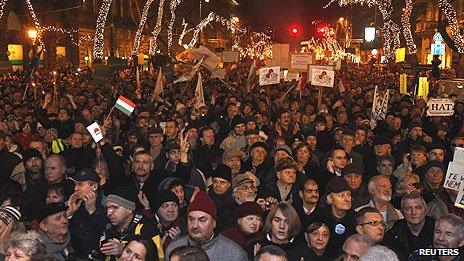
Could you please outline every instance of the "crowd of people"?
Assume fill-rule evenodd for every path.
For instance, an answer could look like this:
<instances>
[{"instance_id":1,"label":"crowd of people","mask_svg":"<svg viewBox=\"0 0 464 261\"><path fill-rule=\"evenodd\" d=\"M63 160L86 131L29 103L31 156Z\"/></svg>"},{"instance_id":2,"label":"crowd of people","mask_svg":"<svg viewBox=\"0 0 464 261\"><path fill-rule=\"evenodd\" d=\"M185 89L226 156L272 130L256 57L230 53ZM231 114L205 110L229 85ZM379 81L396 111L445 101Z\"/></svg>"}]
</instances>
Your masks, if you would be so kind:
<instances>
[{"instance_id":1,"label":"crowd of people","mask_svg":"<svg viewBox=\"0 0 464 261\"><path fill-rule=\"evenodd\" d=\"M462 249L464 245L464 211L454 205L458 192L442 187L455 149L464 148L464 102L455 94L447 94L455 103L454 115L447 117L428 117L425 99L399 93L398 72L369 65L346 64L337 73L337 80L344 88L326 88L322 91L308 84L301 90L287 91L295 82L245 88L249 67L243 66L229 72L225 84L204 72L204 104L195 93L196 80L174 84L168 81L161 96L152 95L157 77L148 71L141 72L138 88L130 68L112 74L104 86L95 85L90 68L76 70L70 66L52 71L38 68L24 94L23 72L17 72L0 76L0 259L9 260L341 260L462 260L459 251L450 256L437 251L426 257L421 249ZM386 117L371 128L371 114L375 85L381 90L390 89L391 96ZM129 116L112 107L120 94L136 104L136 110ZM104 138L96 143L86 128L96 121L101 126ZM435 87L432 83L429 97L439 97Z\"/></svg>"}]
</instances>

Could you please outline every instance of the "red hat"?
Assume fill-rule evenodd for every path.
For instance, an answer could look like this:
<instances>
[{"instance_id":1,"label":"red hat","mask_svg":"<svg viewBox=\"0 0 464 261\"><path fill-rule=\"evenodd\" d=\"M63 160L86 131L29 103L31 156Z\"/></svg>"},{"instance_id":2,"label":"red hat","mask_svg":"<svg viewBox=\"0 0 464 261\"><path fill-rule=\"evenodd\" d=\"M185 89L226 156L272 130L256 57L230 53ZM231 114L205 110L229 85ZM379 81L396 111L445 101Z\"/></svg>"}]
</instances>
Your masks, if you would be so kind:
<instances>
[{"instance_id":1,"label":"red hat","mask_svg":"<svg viewBox=\"0 0 464 261\"><path fill-rule=\"evenodd\" d=\"M202 191L200 191L195 197L193 201L188 205L188 211L186 212L190 213L192 211L202 211L212 216L214 220L217 220L217 213L215 205L211 198L210 198L206 192Z\"/></svg>"}]
</instances>

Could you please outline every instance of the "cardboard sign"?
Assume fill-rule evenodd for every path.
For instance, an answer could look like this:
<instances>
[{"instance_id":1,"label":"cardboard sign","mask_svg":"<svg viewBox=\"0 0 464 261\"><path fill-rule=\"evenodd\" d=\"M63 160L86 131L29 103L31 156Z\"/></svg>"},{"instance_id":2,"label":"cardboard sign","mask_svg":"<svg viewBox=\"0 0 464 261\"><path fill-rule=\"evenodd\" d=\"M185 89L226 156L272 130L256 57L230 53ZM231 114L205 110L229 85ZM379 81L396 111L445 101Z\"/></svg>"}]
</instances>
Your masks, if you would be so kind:
<instances>
[{"instance_id":1,"label":"cardboard sign","mask_svg":"<svg viewBox=\"0 0 464 261\"><path fill-rule=\"evenodd\" d=\"M225 51L223 52L222 61L225 62L238 62L239 60L239 52L237 51Z\"/></svg>"},{"instance_id":2,"label":"cardboard sign","mask_svg":"<svg viewBox=\"0 0 464 261\"><path fill-rule=\"evenodd\" d=\"M463 175L464 169L464 165L456 162L450 162L448 168L445 179L443 187L449 189L454 190L458 190L460 186L460 185L464 179Z\"/></svg>"},{"instance_id":3,"label":"cardboard sign","mask_svg":"<svg viewBox=\"0 0 464 261\"><path fill-rule=\"evenodd\" d=\"M269 67L261 68L259 72L259 84L260 86L267 85L276 84L280 83L280 67L276 66L278 67Z\"/></svg>"},{"instance_id":4,"label":"cardboard sign","mask_svg":"<svg viewBox=\"0 0 464 261\"><path fill-rule=\"evenodd\" d=\"M334 85L335 75L335 71L317 69L313 69L311 75L311 84L316 86L327 87L333 87Z\"/></svg>"},{"instance_id":5,"label":"cardboard sign","mask_svg":"<svg viewBox=\"0 0 464 261\"><path fill-rule=\"evenodd\" d=\"M450 99L444 98L441 98L437 99L430 99L427 103L427 108L428 106L427 112L427 116L452 116L454 113L454 101Z\"/></svg>"},{"instance_id":6,"label":"cardboard sign","mask_svg":"<svg viewBox=\"0 0 464 261\"><path fill-rule=\"evenodd\" d=\"M312 70L315 69L319 69L323 70L334 71L334 66L322 65L309 65L308 68L308 78L307 78L309 83L311 82L312 76Z\"/></svg>"},{"instance_id":7,"label":"cardboard sign","mask_svg":"<svg viewBox=\"0 0 464 261\"><path fill-rule=\"evenodd\" d=\"M312 58L310 54L306 53L300 53L298 54L292 54L291 59L291 68L294 69L302 70L306 71L309 63L310 65L312 62Z\"/></svg>"},{"instance_id":8,"label":"cardboard sign","mask_svg":"<svg viewBox=\"0 0 464 261\"><path fill-rule=\"evenodd\" d=\"M464 165L464 148L460 147L456 147L454 153L453 163L454 162L456 162Z\"/></svg>"},{"instance_id":9,"label":"cardboard sign","mask_svg":"<svg viewBox=\"0 0 464 261\"><path fill-rule=\"evenodd\" d=\"M403 62L405 61L406 49L407 48L398 48L397 50L396 48L395 59L396 57L395 61L396 63Z\"/></svg>"},{"instance_id":10,"label":"cardboard sign","mask_svg":"<svg viewBox=\"0 0 464 261\"><path fill-rule=\"evenodd\" d=\"M400 94L406 94L407 92L407 74L403 73L404 74L400 74Z\"/></svg>"},{"instance_id":11,"label":"cardboard sign","mask_svg":"<svg viewBox=\"0 0 464 261\"><path fill-rule=\"evenodd\" d=\"M458 189L458 193L456 198L454 206L459 208L464 209L464 182L461 182L461 183Z\"/></svg>"},{"instance_id":12,"label":"cardboard sign","mask_svg":"<svg viewBox=\"0 0 464 261\"><path fill-rule=\"evenodd\" d=\"M102 140L103 139L103 135L101 131L101 129L97 122L94 122L94 123L87 127L87 129L91 135L95 142L98 142Z\"/></svg>"}]
</instances>

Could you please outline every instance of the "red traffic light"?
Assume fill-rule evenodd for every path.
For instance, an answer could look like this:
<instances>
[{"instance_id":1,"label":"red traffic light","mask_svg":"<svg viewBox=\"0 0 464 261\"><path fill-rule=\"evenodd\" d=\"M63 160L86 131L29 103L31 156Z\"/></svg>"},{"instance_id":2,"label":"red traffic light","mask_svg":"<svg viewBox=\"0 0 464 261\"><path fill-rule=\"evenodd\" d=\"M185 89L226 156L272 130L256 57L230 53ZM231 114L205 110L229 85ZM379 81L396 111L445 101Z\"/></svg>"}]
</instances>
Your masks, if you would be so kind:
<instances>
[{"instance_id":1,"label":"red traffic light","mask_svg":"<svg viewBox=\"0 0 464 261\"><path fill-rule=\"evenodd\" d=\"M302 32L302 28L301 25L297 24L293 24L291 25L290 25L289 29L289 33L291 37L297 37L301 36Z\"/></svg>"}]
</instances>

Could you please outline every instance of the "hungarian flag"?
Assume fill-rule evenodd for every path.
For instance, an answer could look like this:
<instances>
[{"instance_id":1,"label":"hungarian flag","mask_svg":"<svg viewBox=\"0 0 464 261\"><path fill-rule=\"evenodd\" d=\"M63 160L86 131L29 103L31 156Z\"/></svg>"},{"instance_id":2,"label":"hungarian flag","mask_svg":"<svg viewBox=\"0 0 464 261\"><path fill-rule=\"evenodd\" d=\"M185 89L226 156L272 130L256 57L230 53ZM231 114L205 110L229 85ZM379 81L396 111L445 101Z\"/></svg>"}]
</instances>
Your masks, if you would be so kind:
<instances>
[{"instance_id":1,"label":"hungarian flag","mask_svg":"<svg viewBox=\"0 0 464 261\"><path fill-rule=\"evenodd\" d=\"M121 95L116 102L115 107L121 111L125 114L129 116L131 115L131 114L134 110L136 106L133 102Z\"/></svg>"}]
</instances>

